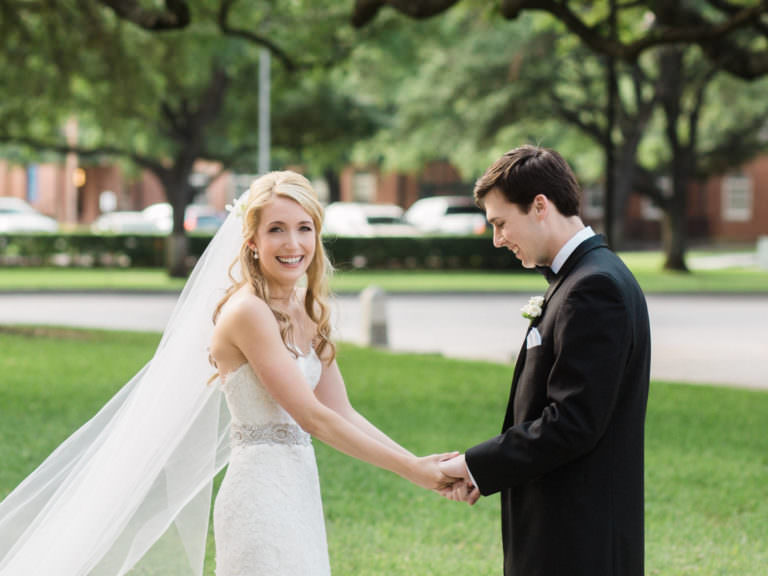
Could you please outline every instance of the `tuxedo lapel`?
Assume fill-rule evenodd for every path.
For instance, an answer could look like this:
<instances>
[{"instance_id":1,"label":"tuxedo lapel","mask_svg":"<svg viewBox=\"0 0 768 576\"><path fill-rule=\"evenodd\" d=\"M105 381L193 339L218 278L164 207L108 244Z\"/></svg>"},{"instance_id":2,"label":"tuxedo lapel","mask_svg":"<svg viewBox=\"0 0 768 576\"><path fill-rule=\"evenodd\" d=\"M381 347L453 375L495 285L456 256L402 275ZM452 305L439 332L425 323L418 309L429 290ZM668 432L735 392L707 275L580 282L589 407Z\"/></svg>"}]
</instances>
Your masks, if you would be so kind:
<instances>
[{"instance_id":1,"label":"tuxedo lapel","mask_svg":"<svg viewBox=\"0 0 768 576\"><path fill-rule=\"evenodd\" d=\"M513 422L513 410L514 398L518 382L523 366L525 362L527 346L526 345L526 339L524 339L522 346L515 362L512 382L510 388L510 393L508 401L507 408L503 425L502 430L503 431L510 427Z\"/></svg>"}]
</instances>

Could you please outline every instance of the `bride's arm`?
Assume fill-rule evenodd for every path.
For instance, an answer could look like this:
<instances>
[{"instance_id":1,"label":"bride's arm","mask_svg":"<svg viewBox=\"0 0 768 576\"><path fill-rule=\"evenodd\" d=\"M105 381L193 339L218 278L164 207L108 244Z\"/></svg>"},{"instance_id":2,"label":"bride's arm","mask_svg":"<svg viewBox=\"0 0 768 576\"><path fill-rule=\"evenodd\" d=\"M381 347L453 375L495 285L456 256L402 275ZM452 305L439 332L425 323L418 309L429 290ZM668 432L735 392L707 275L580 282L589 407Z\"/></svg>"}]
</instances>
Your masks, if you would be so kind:
<instances>
[{"instance_id":1,"label":"bride's arm","mask_svg":"<svg viewBox=\"0 0 768 576\"><path fill-rule=\"evenodd\" d=\"M395 448L372 437L320 401L306 382L297 364L283 343L275 317L263 301L255 297L240 301L228 314L220 333L243 353L256 375L272 396L294 419L306 431L314 437L346 454L397 474L424 488L434 489L451 484L451 479L443 475L437 464L443 456L436 455L420 458Z\"/></svg>"},{"instance_id":2,"label":"bride's arm","mask_svg":"<svg viewBox=\"0 0 768 576\"><path fill-rule=\"evenodd\" d=\"M315 390L315 395L324 405L333 410L372 438L404 454L413 455L409 451L397 443L367 420L364 416L357 412L350 402L342 375L335 359L329 364L323 364L323 372L320 380Z\"/></svg>"}]
</instances>

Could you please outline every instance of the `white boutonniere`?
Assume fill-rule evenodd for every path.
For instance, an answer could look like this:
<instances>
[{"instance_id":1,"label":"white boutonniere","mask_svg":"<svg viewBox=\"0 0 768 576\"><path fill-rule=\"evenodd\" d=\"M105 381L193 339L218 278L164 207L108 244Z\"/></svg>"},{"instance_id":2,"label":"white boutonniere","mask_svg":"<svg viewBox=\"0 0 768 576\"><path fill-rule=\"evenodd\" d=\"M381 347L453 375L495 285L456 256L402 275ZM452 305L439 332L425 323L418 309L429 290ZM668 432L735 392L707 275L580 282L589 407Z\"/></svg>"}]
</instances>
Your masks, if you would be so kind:
<instances>
[{"instance_id":1,"label":"white boutonniere","mask_svg":"<svg viewBox=\"0 0 768 576\"><path fill-rule=\"evenodd\" d=\"M535 296L530 298L528 303L524 306L521 309L522 316L530 320L536 319L540 317L542 313L542 309L544 301L544 297L540 296Z\"/></svg>"},{"instance_id":2,"label":"white boutonniere","mask_svg":"<svg viewBox=\"0 0 768 576\"><path fill-rule=\"evenodd\" d=\"M243 218L247 208L250 192L250 190L248 190L245 192L231 204L226 204L225 209L229 212L234 213L235 216L241 219Z\"/></svg>"}]
</instances>

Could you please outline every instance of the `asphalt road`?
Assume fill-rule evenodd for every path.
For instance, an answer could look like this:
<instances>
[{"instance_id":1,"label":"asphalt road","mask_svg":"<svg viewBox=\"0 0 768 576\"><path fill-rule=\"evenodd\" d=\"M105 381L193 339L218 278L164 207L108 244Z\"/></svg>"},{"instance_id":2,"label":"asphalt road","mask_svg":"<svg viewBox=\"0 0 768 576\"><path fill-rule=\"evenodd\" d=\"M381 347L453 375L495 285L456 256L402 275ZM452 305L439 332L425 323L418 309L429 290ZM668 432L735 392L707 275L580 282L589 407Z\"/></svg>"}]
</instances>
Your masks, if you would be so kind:
<instances>
[{"instance_id":1,"label":"asphalt road","mask_svg":"<svg viewBox=\"0 0 768 576\"><path fill-rule=\"evenodd\" d=\"M765 368L768 357L768 296L682 295L649 295L648 301L652 332L652 375L654 379L768 389L768 375ZM527 322L520 314L520 307L527 302L528 296L516 294L477 294L429 295L390 295L387 300L388 335L390 347L398 351L438 353L451 357L488 360L505 363L513 361L525 333ZM172 311L177 296L165 294L79 294L69 293L37 294L0 294L0 324L43 324L131 330L161 331ZM339 295L336 300L337 339L358 343L362 341L363 329L360 316L361 306L357 296Z\"/></svg>"}]
</instances>

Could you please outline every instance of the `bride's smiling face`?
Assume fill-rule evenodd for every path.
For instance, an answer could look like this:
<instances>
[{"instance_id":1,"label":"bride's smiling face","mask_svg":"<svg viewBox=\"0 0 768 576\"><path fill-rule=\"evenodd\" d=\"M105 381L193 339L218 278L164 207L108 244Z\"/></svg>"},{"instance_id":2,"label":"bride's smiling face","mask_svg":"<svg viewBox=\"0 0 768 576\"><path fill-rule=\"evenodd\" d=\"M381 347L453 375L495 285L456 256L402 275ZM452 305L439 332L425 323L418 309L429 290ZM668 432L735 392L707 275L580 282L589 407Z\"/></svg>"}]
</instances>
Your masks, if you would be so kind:
<instances>
[{"instance_id":1,"label":"bride's smiling face","mask_svg":"<svg viewBox=\"0 0 768 576\"><path fill-rule=\"evenodd\" d=\"M312 217L294 200L277 195L274 200L264 206L261 210L258 227L253 242L258 251L260 268L268 282L291 288L305 274L315 255L317 235Z\"/></svg>"}]
</instances>

